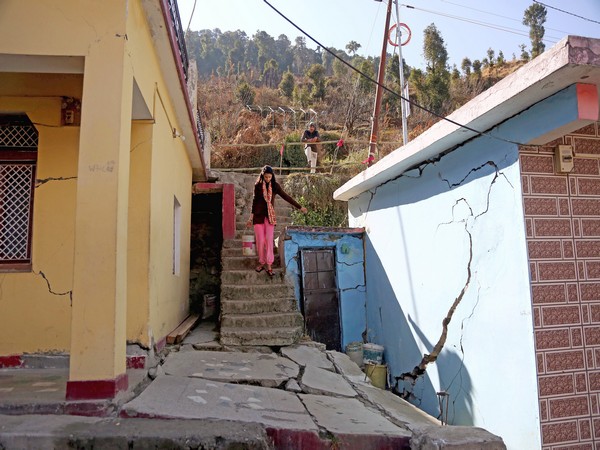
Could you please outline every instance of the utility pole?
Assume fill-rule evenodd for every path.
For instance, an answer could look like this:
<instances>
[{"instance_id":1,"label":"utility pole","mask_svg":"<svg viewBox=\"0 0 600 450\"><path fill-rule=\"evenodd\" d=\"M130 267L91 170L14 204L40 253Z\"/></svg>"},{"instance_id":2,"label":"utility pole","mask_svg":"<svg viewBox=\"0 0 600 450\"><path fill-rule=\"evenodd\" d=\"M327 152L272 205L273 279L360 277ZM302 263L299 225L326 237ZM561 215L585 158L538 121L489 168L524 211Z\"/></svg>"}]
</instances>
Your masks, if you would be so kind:
<instances>
[{"instance_id":1,"label":"utility pole","mask_svg":"<svg viewBox=\"0 0 600 450\"><path fill-rule=\"evenodd\" d=\"M404 89L405 85L403 65L402 48L402 35L400 23L399 8L399 0L395 0L396 10L397 23L396 30L396 43L398 48L399 54L399 75L401 87L401 93L404 98ZM407 145L408 141L407 118L407 110L408 103L402 98L401 101L402 128L403 136L403 145Z\"/></svg>"},{"instance_id":2,"label":"utility pole","mask_svg":"<svg viewBox=\"0 0 600 450\"><path fill-rule=\"evenodd\" d=\"M387 42L389 30L392 4L393 0L388 0L384 35L378 75L378 84L376 87L376 95L373 115L372 118L372 125L369 146L369 153L366 163L369 168L372 165L377 151L377 144L378 124L383 90L381 87L384 82L387 48Z\"/></svg>"}]
</instances>

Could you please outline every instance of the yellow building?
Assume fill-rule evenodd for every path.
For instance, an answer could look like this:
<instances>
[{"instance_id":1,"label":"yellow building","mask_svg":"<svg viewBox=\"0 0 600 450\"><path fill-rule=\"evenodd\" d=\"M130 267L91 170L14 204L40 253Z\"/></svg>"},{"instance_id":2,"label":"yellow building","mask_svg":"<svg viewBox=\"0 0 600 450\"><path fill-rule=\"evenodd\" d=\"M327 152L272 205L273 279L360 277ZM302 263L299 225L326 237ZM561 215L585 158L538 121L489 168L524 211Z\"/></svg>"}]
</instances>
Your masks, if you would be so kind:
<instances>
[{"instance_id":1,"label":"yellow building","mask_svg":"<svg viewBox=\"0 0 600 450\"><path fill-rule=\"evenodd\" d=\"M160 346L166 337L188 314L189 233L192 177L199 182L206 179L197 115L188 97L186 83L187 59L175 0L2 0L0 7L0 367L28 353L67 353L71 356L67 399L110 398L126 387L126 342L135 342L144 347Z\"/></svg>"}]
</instances>

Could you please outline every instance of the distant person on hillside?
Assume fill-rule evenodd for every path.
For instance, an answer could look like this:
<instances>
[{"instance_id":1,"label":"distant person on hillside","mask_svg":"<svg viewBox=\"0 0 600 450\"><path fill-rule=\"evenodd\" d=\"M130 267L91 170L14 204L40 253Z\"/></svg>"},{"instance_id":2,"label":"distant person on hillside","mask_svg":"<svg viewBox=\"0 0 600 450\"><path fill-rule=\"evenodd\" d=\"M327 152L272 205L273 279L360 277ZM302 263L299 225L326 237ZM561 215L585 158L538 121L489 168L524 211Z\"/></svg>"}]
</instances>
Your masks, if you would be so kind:
<instances>
[{"instance_id":1,"label":"distant person on hillside","mask_svg":"<svg viewBox=\"0 0 600 450\"><path fill-rule=\"evenodd\" d=\"M267 274L272 277L274 274L272 270L272 265L274 261L274 254L273 250L274 242L274 228L276 224L275 205L275 195L279 195L290 204L303 213L307 213L307 209L303 207L287 194L276 181L272 167L267 165L262 170L255 183L252 207L252 213L246 225L249 229L250 225L254 225L256 244L259 261L259 265L255 268L256 272L261 272L266 269Z\"/></svg>"},{"instance_id":2,"label":"distant person on hillside","mask_svg":"<svg viewBox=\"0 0 600 450\"><path fill-rule=\"evenodd\" d=\"M319 133L316 129L314 122L311 122L307 130L305 130L301 139L301 142L306 143L304 148L308 163L311 168L311 173L316 173L317 158L318 154L317 149L317 145L316 143L320 141L320 137Z\"/></svg>"}]
</instances>

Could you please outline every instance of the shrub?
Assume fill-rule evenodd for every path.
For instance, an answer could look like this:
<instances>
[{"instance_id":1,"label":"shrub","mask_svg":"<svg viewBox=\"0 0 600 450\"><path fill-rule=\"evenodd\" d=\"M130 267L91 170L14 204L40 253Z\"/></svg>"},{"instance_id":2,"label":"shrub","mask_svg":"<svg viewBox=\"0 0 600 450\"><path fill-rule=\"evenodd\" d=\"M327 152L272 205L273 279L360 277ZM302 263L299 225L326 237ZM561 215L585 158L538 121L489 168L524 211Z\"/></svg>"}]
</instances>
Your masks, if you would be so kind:
<instances>
[{"instance_id":1,"label":"shrub","mask_svg":"<svg viewBox=\"0 0 600 450\"><path fill-rule=\"evenodd\" d=\"M292 212L292 219L295 225L344 227L348 226L347 211L347 203L333 200L333 194L336 189L345 182L349 178L336 174L332 175L312 174L301 174L297 173L287 176L283 184L285 191L297 199L300 204L308 209L308 214L303 214L298 211Z\"/></svg>"}]
</instances>

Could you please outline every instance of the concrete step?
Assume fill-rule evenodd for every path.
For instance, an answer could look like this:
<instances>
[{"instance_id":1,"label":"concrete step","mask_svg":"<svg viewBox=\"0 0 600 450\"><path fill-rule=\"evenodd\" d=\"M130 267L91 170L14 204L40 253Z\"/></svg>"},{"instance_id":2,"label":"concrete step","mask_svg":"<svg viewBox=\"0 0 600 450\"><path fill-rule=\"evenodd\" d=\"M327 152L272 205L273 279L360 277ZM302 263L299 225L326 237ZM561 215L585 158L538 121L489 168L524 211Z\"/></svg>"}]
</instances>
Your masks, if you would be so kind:
<instances>
[{"instance_id":1,"label":"concrete step","mask_svg":"<svg viewBox=\"0 0 600 450\"><path fill-rule=\"evenodd\" d=\"M222 318L229 314L256 314L280 312L288 312L297 311L297 304L295 298L275 298L244 300L230 300L221 298L221 310Z\"/></svg>"},{"instance_id":2,"label":"concrete step","mask_svg":"<svg viewBox=\"0 0 600 450\"><path fill-rule=\"evenodd\" d=\"M222 345L227 345L240 346L244 345L255 346L283 346L292 345L298 341L303 333L303 328L299 326L297 327L273 328L260 328L242 329L225 327L221 327L220 334L220 341Z\"/></svg>"},{"instance_id":3,"label":"concrete step","mask_svg":"<svg viewBox=\"0 0 600 450\"><path fill-rule=\"evenodd\" d=\"M229 314L223 317L221 321L221 328L241 328L245 329L254 328L273 328L294 327L303 326L303 316L297 311L290 312L253 314Z\"/></svg>"},{"instance_id":4,"label":"concrete step","mask_svg":"<svg viewBox=\"0 0 600 450\"><path fill-rule=\"evenodd\" d=\"M222 271L233 270L254 269L257 264L257 256L222 256ZM279 258L275 258L275 260L272 266L274 270L280 270L280 265Z\"/></svg>"},{"instance_id":5,"label":"concrete step","mask_svg":"<svg viewBox=\"0 0 600 450\"><path fill-rule=\"evenodd\" d=\"M223 248L221 251L221 256L223 257L227 257L244 256L243 254L243 250L240 243L240 247L236 248ZM274 254L276 259L278 258L279 250L277 247L274 247ZM253 256L256 258L257 260L257 256Z\"/></svg>"},{"instance_id":6,"label":"concrete step","mask_svg":"<svg viewBox=\"0 0 600 450\"><path fill-rule=\"evenodd\" d=\"M265 272L258 273L254 270L230 270L221 272L221 281L222 285L241 285L245 284L260 285L260 284L269 285L281 284L283 281L284 275L282 271L277 271L273 277L268 276Z\"/></svg>"},{"instance_id":7,"label":"concrete step","mask_svg":"<svg viewBox=\"0 0 600 450\"><path fill-rule=\"evenodd\" d=\"M289 297L294 295L294 288L282 282L278 284L268 285L262 284L254 285L250 284L244 285L221 285L221 299L238 300L243 300L275 298Z\"/></svg>"}]
</instances>

